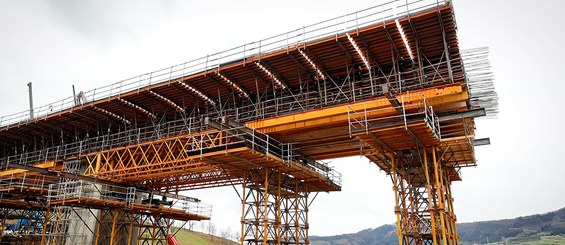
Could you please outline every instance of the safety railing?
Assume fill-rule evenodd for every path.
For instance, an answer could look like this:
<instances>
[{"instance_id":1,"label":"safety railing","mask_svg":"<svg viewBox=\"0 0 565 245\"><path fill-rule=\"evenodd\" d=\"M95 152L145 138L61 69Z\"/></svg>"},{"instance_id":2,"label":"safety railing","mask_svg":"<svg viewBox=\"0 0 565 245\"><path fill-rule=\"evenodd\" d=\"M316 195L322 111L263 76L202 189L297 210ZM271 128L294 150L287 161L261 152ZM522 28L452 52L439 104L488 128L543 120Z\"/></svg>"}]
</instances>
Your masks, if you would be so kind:
<instances>
[{"instance_id":1,"label":"safety railing","mask_svg":"<svg viewBox=\"0 0 565 245\"><path fill-rule=\"evenodd\" d=\"M245 61L251 57L260 57L274 51L287 49L323 38L348 32L364 27L409 15L444 5L449 1L440 0L424 0L408 1L397 0L395 1L387 1L379 5L323 21L261 40L253 42L187 62L136 76L105 86L84 92L80 91L79 96L72 96L59 101L47 104L33 109L34 118L39 118L71 108L77 105L108 98L129 92L139 90L145 87L169 81L202 72L221 68L222 64L241 60ZM0 127L24 122L33 119L29 117L30 110L0 117Z\"/></svg>"},{"instance_id":2,"label":"safety railing","mask_svg":"<svg viewBox=\"0 0 565 245\"><path fill-rule=\"evenodd\" d=\"M151 127L134 129L109 135L95 137L68 144L25 153L8 157L0 160L2 169L8 169L10 163L18 163L24 165L40 162L59 160L63 160L69 157L111 149L120 146L134 145L155 140L177 137L192 142L187 150L187 154L202 155L205 150L220 147L227 147L236 143L244 143L253 150L259 151L267 155L273 155L287 162L292 161L303 165L325 176L331 181L337 184L341 183L340 175L324 163L312 160L300 154L289 144L280 142L267 135L265 135L245 127L229 128L222 130L208 128L201 122L204 120L190 119L182 119L167 123L165 127Z\"/></svg>"},{"instance_id":3,"label":"safety railing","mask_svg":"<svg viewBox=\"0 0 565 245\"><path fill-rule=\"evenodd\" d=\"M82 154L110 149L119 146L124 146L141 143L147 141L160 139L198 132L204 129L200 120L196 118L187 118L156 125L140 128L131 129L84 139L78 141L56 146L46 148L34 151L28 151L10 156L0 159L0 169L7 169L10 163L16 163L26 165L29 163L37 163L55 160L63 160L71 156L78 156Z\"/></svg>"},{"instance_id":4,"label":"safety railing","mask_svg":"<svg viewBox=\"0 0 565 245\"><path fill-rule=\"evenodd\" d=\"M441 139L441 131L438 117L433 111L433 107L428 105L426 98L422 95L415 95L413 96L401 96L399 102L398 106L376 108L368 107L367 103L363 103L361 107L358 105L353 106L348 106L348 115L349 133L352 137L354 133L364 132L367 134L373 129L377 127L397 126L402 125L407 129L409 128L409 124L415 120L423 120L433 133L436 138ZM409 103L405 101L410 101Z\"/></svg>"},{"instance_id":5,"label":"safety railing","mask_svg":"<svg viewBox=\"0 0 565 245\"><path fill-rule=\"evenodd\" d=\"M213 206L208 204L204 204L200 202L195 202L187 200L177 200L173 202L172 208L178 209L182 210L187 213L198 214L203 215L207 217L211 217L212 213Z\"/></svg>"},{"instance_id":6,"label":"safety railing","mask_svg":"<svg viewBox=\"0 0 565 245\"><path fill-rule=\"evenodd\" d=\"M164 198L158 195L153 195L143 191L139 191L134 187L126 187L104 184L81 180L69 180L51 184L49 186L47 198L49 204L65 205L74 200L84 198L123 203L125 209L131 209L135 205L159 206L162 205L166 207L183 211L186 213L201 215L210 217L212 210L212 205L202 203L191 198ZM145 197L146 202L143 202Z\"/></svg>"},{"instance_id":7,"label":"safety railing","mask_svg":"<svg viewBox=\"0 0 565 245\"><path fill-rule=\"evenodd\" d=\"M256 134L256 131L253 131L253 144L255 149L261 149L267 153L273 155L277 156L285 162L292 162L300 164L321 175L326 177L328 180L330 182L337 185L341 185L341 174L340 174L332 168L325 162L310 159L308 156L298 153L298 149L295 149L291 143L283 143L273 139L266 135L266 139Z\"/></svg>"},{"instance_id":8,"label":"safety railing","mask_svg":"<svg viewBox=\"0 0 565 245\"><path fill-rule=\"evenodd\" d=\"M358 101L381 96L385 93L382 88L383 84L387 84L389 90L395 93L401 93L412 90L425 88L452 83L448 76L448 70L447 62L443 61L435 64L424 67L416 68L415 71L395 73L386 76L382 74L365 79L352 81L347 81L346 85L339 85L344 81L335 81L338 86L329 86L320 91L316 90L306 92L302 91L293 94L287 91L268 96L267 98L257 103L253 103L245 105L239 105L235 108L223 108L222 113L239 122L244 122L289 114L334 105ZM464 74L460 73L453 73L454 81L464 81ZM416 77L415 74L422 74ZM454 59L451 62L458 60Z\"/></svg>"},{"instance_id":9,"label":"safety railing","mask_svg":"<svg viewBox=\"0 0 565 245\"><path fill-rule=\"evenodd\" d=\"M384 95L382 84L387 84L390 90L396 93L429 86L435 86L449 82L437 74L447 74L447 64L444 62L421 68L425 79L421 82L418 77L405 78L401 76L402 80L397 80L396 75L373 77L373 82L366 80L351 81L349 86L344 86L340 88L334 87L321 91L305 92L297 95L289 94L283 94L276 98L271 98L255 104L224 109L221 114L239 122L243 122L294 113L298 111L314 109L339 104L361 100ZM51 160L64 159L69 156L126 145L183 134L201 131L203 126L203 121L195 117L186 117L186 118L168 122L116 132L110 132L105 135L101 135L38 150L19 153L0 159L0 168L5 169L7 163L14 163L25 164L29 162L40 162ZM200 116L218 117L217 112L211 112ZM463 78L463 73L455 76Z\"/></svg>"},{"instance_id":10,"label":"safety railing","mask_svg":"<svg viewBox=\"0 0 565 245\"><path fill-rule=\"evenodd\" d=\"M40 175L34 174L28 175L27 172L22 172L24 173L12 174L0 176L0 190L3 190L3 192L8 193L13 191L18 192L28 191L32 190L40 193L47 192L48 185L52 182L44 175Z\"/></svg>"},{"instance_id":11,"label":"safety railing","mask_svg":"<svg viewBox=\"0 0 565 245\"><path fill-rule=\"evenodd\" d=\"M89 198L121 202L128 204L128 205L134 203L135 199L135 191L135 187L123 187L97 183L81 180L68 180L66 181L62 181L55 183L49 185L48 196L48 202L51 203L55 201L59 201L63 204L70 199L81 198Z\"/></svg>"},{"instance_id":12,"label":"safety railing","mask_svg":"<svg viewBox=\"0 0 565 245\"><path fill-rule=\"evenodd\" d=\"M432 106L427 105L427 102L424 98L425 117L425 121L427 125L432 131L434 135L437 139L441 139L441 130L439 118L434 112Z\"/></svg>"}]
</instances>

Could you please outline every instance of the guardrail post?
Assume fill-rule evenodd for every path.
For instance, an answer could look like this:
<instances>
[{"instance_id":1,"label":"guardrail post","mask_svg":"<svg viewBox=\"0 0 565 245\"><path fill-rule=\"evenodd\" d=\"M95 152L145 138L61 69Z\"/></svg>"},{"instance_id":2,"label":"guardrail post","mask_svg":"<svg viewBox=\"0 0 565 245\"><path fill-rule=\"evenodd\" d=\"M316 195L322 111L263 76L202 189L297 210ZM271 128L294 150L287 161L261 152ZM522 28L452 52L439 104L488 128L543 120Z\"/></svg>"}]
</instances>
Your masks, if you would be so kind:
<instances>
[{"instance_id":1,"label":"guardrail post","mask_svg":"<svg viewBox=\"0 0 565 245\"><path fill-rule=\"evenodd\" d=\"M368 121L367 112L366 103L363 103L364 108L364 112L363 119L365 123L365 126L366 134L370 133L368 131Z\"/></svg>"},{"instance_id":2,"label":"guardrail post","mask_svg":"<svg viewBox=\"0 0 565 245\"><path fill-rule=\"evenodd\" d=\"M261 40L259 40L259 46L258 51L259 61L261 61Z\"/></svg>"},{"instance_id":3,"label":"guardrail post","mask_svg":"<svg viewBox=\"0 0 565 245\"><path fill-rule=\"evenodd\" d=\"M302 42L305 48L305 26L303 26L302 30L303 28L303 36L302 34L303 39Z\"/></svg>"},{"instance_id":4,"label":"guardrail post","mask_svg":"<svg viewBox=\"0 0 565 245\"><path fill-rule=\"evenodd\" d=\"M267 139L266 140L267 145L266 148L266 152L267 156L269 153L269 135L266 135Z\"/></svg>"},{"instance_id":5,"label":"guardrail post","mask_svg":"<svg viewBox=\"0 0 565 245\"><path fill-rule=\"evenodd\" d=\"M246 59L246 44L244 44L243 47L243 67L245 67Z\"/></svg>"},{"instance_id":6,"label":"guardrail post","mask_svg":"<svg viewBox=\"0 0 565 245\"><path fill-rule=\"evenodd\" d=\"M209 55L206 55L205 70L204 68L205 72L205 76L207 73L208 67Z\"/></svg>"},{"instance_id":7,"label":"guardrail post","mask_svg":"<svg viewBox=\"0 0 565 245\"><path fill-rule=\"evenodd\" d=\"M436 117L437 126L438 134L438 135L441 140L442 136L441 133L441 129L440 124L439 117Z\"/></svg>"},{"instance_id":8,"label":"guardrail post","mask_svg":"<svg viewBox=\"0 0 565 245\"><path fill-rule=\"evenodd\" d=\"M75 189L77 193L77 197L80 199L82 195L83 183L81 179L77 184L75 188L77 189Z\"/></svg>"},{"instance_id":9,"label":"guardrail post","mask_svg":"<svg viewBox=\"0 0 565 245\"><path fill-rule=\"evenodd\" d=\"M430 113L432 128L434 131L435 134L435 121L433 111L433 109L431 105L429 108L430 109Z\"/></svg>"},{"instance_id":10,"label":"guardrail post","mask_svg":"<svg viewBox=\"0 0 565 245\"><path fill-rule=\"evenodd\" d=\"M289 32L287 32L286 35L286 51L288 55L289 52Z\"/></svg>"},{"instance_id":11,"label":"guardrail post","mask_svg":"<svg viewBox=\"0 0 565 245\"><path fill-rule=\"evenodd\" d=\"M203 158L202 154L203 156L203 140L204 136L202 133L200 136L200 147L199 145L200 151L200 159L202 159Z\"/></svg>"},{"instance_id":12,"label":"guardrail post","mask_svg":"<svg viewBox=\"0 0 565 245\"><path fill-rule=\"evenodd\" d=\"M351 109L349 105L348 107L348 111L347 109L348 117L348 127L350 138L352 138L351 119Z\"/></svg>"},{"instance_id":13,"label":"guardrail post","mask_svg":"<svg viewBox=\"0 0 565 245\"><path fill-rule=\"evenodd\" d=\"M218 73L220 71L221 61L222 56L222 52L219 53L218 64L218 68L217 66Z\"/></svg>"},{"instance_id":14,"label":"guardrail post","mask_svg":"<svg viewBox=\"0 0 565 245\"><path fill-rule=\"evenodd\" d=\"M355 25L357 34L359 34L359 30L358 19L358 12L355 12L355 19L356 23Z\"/></svg>"},{"instance_id":15,"label":"guardrail post","mask_svg":"<svg viewBox=\"0 0 565 245\"><path fill-rule=\"evenodd\" d=\"M24 174L20 187L20 191L23 191L23 185L24 185L27 173L28 172L24 173Z\"/></svg>"},{"instance_id":16,"label":"guardrail post","mask_svg":"<svg viewBox=\"0 0 565 245\"><path fill-rule=\"evenodd\" d=\"M404 96L401 97L402 103L402 108L401 108L403 113L403 117L404 121L405 129L407 129L407 123L406 114L405 107Z\"/></svg>"},{"instance_id":17,"label":"guardrail post","mask_svg":"<svg viewBox=\"0 0 565 245\"><path fill-rule=\"evenodd\" d=\"M252 150L255 150L255 129L253 129L252 134Z\"/></svg>"}]
</instances>

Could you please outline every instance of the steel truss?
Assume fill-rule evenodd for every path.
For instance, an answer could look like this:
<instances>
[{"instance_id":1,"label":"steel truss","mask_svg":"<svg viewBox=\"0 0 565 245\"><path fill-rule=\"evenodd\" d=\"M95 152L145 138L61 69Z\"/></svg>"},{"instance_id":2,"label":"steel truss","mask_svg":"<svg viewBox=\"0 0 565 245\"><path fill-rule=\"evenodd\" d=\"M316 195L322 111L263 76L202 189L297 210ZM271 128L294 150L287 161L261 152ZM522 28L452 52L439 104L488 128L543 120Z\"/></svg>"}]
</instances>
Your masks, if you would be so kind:
<instances>
[{"instance_id":1,"label":"steel truss","mask_svg":"<svg viewBox=\"0 0 565 245\"><path fill-rule=\"evenodd\" d=\"M450 172L454 168L439 160L440 149L434 146L417 149L418 155L404 156L391 158L391 174L395 196L395 211L397 218L397 233L399 237L399 244L458 244L458 236L456 230L456 218L453 207L453 199L451 195L451 183Z\"/></svg>"},{"instance_id":2,"label":"steel truss","mask_svg":"<svg viewBox=\"0 0 565 245\"><path fill-rule=\"evenodd\" d=\"M247 245L256 244L309 244L308 235L308 220L309 192L303 191L303 183L284 174L274 169L266 168L247 172L243 182L241 230L242 234L240 242Z\"/></svg>"},{"instance_id":3,"label":"steel truss","mask_svg":"<svg viewBox=\"0 0 565 245\"><path fill-rule=\"evenodd\" d=\"M82 156L82 160L87 164L83 174L90 176L157 188L181 190L226 185L233 185L240 182L245 172L258 166L265 167L279 167L278 170L284 173L292 173L293 177L301 180L310 179L310 188L318 188L310 191L315 191L339 189L340 176L324 162L316 161L294 150L291 144L280 142L267 135L243 126L232 127L212 121L207 119L209 127L193 133L150 141L124 147L119 147ZM317 182L319 186L314 186L311 182Z\"/></svg>"}]
</instances>

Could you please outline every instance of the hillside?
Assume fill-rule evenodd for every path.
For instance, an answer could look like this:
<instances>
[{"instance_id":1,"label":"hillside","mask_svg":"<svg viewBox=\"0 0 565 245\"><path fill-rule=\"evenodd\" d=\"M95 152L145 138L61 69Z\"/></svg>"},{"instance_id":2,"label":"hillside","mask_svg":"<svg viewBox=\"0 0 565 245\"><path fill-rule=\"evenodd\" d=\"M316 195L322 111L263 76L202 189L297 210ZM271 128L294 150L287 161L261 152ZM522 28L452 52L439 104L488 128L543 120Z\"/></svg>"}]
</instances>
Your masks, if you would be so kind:
<instances>
[{"instance_id":1,"label":"hillside","mask_svg":"<svg viewBox=\"0 0 565 245\"><path fill-rule=\"evenodd\" d=\"M177 239L181 245L235 245L239 244L239 243L226 239L216 236L209 235L204 233L182 229L176 235Z\"/></svg>"},{"instance_id":2,"label":"hillside","mask_svg":"<svg viewBox=\"0 0 565 245\"><path fill-rule=\"evenodd\" d=\"M461 244L481 244L494 243L505 241L514 244L565 244L565 208L553 212L509 219L458 224L458 230ZM356 233L324 237L316 237L314 236L310 238L312 245L343 245L398 244L394 225L385 225L374 229L367 229Z\"/></svg>"},{"instance_id":3,"label":"hillside","mask_svg":"<svg viewBox=\"0 0 565 245\"><path fill-rule=\"evenodd\" d=\"M558 235L565 235L565 208L552 212L510 219L491 221L464 223L458 225L458 229L461 241L469 244L474 243L483 243L492 242L496 242L507 239L511 242L514 241L537 239L541 236Z\"/></svg>"},{"instance_id":4,"label":"hillside","mask_svg":"<svg viewBox=\"0 0 565 245\"><path fill-rule=\"evenodd\" d=\"M396 232L396 226L392 225L385 225L374 229L369 229L363 230L357 233L351 234L346 234L334 236L322 237L310 236L310 244L313 245L365 245L372 244L397 245L398 243Z\"/></svg>"}]
</instances>

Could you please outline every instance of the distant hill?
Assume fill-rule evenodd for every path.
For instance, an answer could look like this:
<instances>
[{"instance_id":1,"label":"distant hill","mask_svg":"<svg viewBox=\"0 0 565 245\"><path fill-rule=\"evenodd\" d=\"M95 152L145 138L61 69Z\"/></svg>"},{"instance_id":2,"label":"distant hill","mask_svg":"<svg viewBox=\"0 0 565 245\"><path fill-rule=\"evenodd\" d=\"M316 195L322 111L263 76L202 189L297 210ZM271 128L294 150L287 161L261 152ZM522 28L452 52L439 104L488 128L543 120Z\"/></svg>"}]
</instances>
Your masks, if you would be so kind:
<instances>
[{"instance_id":1,"label":"distant hill","mask_svg":"<svg viewBox=\"0 0 565 245\"><path fill-rule=\"evenodd\" d=\"M503 241L514 244L565 244L565 208L552 212L510 219L457 224L461 244L478 244L495 243ZM386 225L373 229L367 229L356 233L322 237L312 236L310 239L312 245L371 245L373 244L394 245L398 244L395 225Z\"/></svg>"},{"instance_id":2,"label":"distant hill","mask_svg":"<svg viewBox=\"0 0 565 245\"><path fill-rule=\"evenodd\" d=\"M313 245L370 245L368 244L398 245L398 241L396 233L396 226L392 225L384 225L374 229L368 229L352 234L346 234L334 236L323 237L311 236L310 239L310 244Z\"/></svg>"},{"instance_id":3,"label":"distant hill","mask_svg":"<svg viewBox=\"0 0 565 245\"><path fill-rule=\"evenodd\" d=\"M483 244L489 242L498 242L506 239L510 241L525 241L534 239L538 239L542 236L559 235L565 235L565 208L552 212L510 219L458 224L458 230L461 241L468 244L479 243Z\"/></svg>"}]
</instances>

